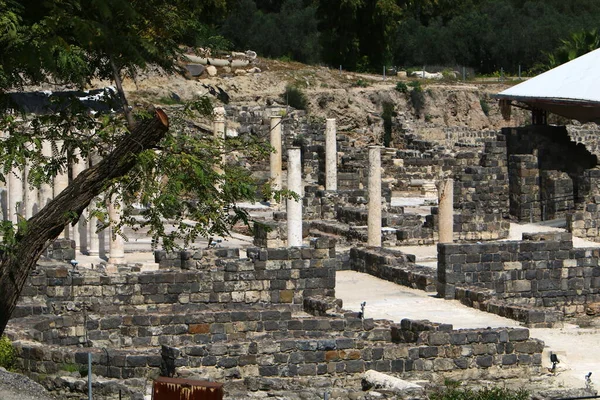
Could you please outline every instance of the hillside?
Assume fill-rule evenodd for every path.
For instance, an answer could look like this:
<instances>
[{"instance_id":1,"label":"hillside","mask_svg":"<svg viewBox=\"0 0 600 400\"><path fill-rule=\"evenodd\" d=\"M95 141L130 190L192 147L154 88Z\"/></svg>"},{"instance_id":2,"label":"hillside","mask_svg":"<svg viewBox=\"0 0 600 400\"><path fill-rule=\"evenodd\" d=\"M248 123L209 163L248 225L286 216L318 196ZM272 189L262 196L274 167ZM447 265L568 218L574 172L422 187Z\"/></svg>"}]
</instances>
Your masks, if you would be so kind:
<instances>
[{"instance_id":1,"label":"hillside","mask_svg":"<svg viewBox=\"0 0 600 400\"><path fill-rule=\"evenodd\" d=\"M207 86L220 87L228 93L232 104L250 107L262 107L270 105L286 105L282 96L287 85L296 86L304 92L308 100L308 114L315 119L338 118L338 131L364 138L365 142L376 142L382 137L383 127L381 116L384 102L392 103L394 107L394 130L396 135L401 132L410 133L427 140L444 141L449 131L472 132L499 129L504 126L520 125L529 121L527 113L514 113L512 121L503 121L493 95L509 86L498 82L475 82L419 80L423 89L424 104L421 110L416 110L411 99L410 93L402 93L395 89L398 82L410 83L414 78L387 77L384 81L382 76L354 73L292 62L283 62L258 58L254 64L261 72L239 75L227 68L219 68L217 76L211 77L206 73L197 79L187 79L181 75L165 75L156 71L143 73L135 81L125 81L125 87L134 102L170 103L172 98L180 98L183 102L208 93Z\"/></svg>"}]
</instances>

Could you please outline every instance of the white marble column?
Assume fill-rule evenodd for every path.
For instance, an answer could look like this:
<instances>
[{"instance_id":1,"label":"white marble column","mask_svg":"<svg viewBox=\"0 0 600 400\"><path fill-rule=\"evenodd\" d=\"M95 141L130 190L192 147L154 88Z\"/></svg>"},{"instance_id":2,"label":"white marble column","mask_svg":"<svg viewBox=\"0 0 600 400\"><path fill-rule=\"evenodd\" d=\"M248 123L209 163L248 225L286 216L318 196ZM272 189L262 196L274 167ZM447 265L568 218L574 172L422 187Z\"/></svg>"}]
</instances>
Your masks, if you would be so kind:
<instances>
[{"instance_id":1,"label":"white marble column","mask_svg":"<svg viewBox=\"0 0 600 400\"><path fill-rule=\"evenodd\" d=\"M88 243L87 238L87 224L86 215L87 211L85 209L79 220L75 226L68 226L72 231L71 238L75 240L76 250L77 251L85 252ZM87 162L86 157L81 156L78 151L75 155L75 159L72 164L71 168L72 172L72 178L74 179L82 172L87 168Z\"/></svg>"},{"instance_id":2,"label":"white marble column","mask_svg":"<svg viewBox=\"0 0 600 400\"><path fill-rule=\"evenodd\" d=\"M302 245L302 199L295 200L294 198L287 198L287 225L288 247L296 247ZM301 164L301 155L300 148L296 147L293 147L288 150L288 190L292 191L301 196L302 187Z\"/></svg>"},{"instance_id":3,"label":"white marble column","mask_svg":"<svg viewBox=\"0 0 600 400\"><path fill-rule=\"evenodd\" d=\"M272 188L274 190L282 190L282 140L281 127L282 117L279 115L273 115L270 120L270 143L274 150L274 151L270 153L270 176ZM276 204L275 200L272 200L272 204Z\"/></svg>"},{"instance_id":4,"label":"white marble column","mask_svg":"<svg viewBox=\"0 0 600 400\"><path fill-rule=\"evenodd\" d=\"M38 193L37 195L38 190L29 183L30 167L29 163L25 165L24 174L24 215L26 219L30 218L39 210Z\"/></svg>"},{"instance_id":5,"label":"white marble column","mask_svg":"<svg viewBox=\"0 0 600 400\"><path fill-rule=\"evenodd\" d=\"M381 235L382 227L381 218L382 214L381 205L381 148L378 146L370 146L368 151L369 165L368 192L368 237L367 246L381 247Z\"/></svg>"},{"instance_id":6,"label":"white marble column","mask_svg":"<svg viewBox=\"0 0 600 400\"><path fill-rule=\"evenodd\" d=\"M8 174L8 220L14 223L18 223L18 216L23 214L24 196L23 185L23 171L18 168L13 168Z\"/></svg>"},{"instance_id":7,"label":"white marble column","mask_svg":"<svg viewBox=\"0 0 600 400\"><path fill-rule=\"evenodd\" d=\"M69 182L68 179L68 173L66 165L65 168L58 172L58 174L54 177L53 194L54 199L67 187ZM68 226L67 226L60 235L59 238L70 238ZM57 141L56 144L60 155L62 153L63 141Z\"/></svg>"},{"instance_id":8,"label":"white marble column","mask_svg":"<svg viewBox=\"0 0 600 400\"><path fill-rule=\"evenodd\" d=\"M224 107L215 107L213 110L213 134L216 140L216 143L219 143L219 149L225 137L225 132L226 112ZM222 150L222 155L220 161L221 165L215 166L214 170L219 174L223 174L223 164L225 159L225 155Z\"/></svg>"},{"instance_id":9,"label":"white marble column","mask_svg":"<svg viewBox=\"0 0 600 400\"><path fill-rule=\"evenodd\" d=\"M326 155L325 166L325 184L326 190L330 190L334 191L337 190L337 162L336 123L336 119L326 119L326 129L325 136L326 146L325 151Z\"/></svg>"},{"instance_id":10,"label":"white marble column","mask_svg":"<svg viewBox=\"0 0 600 400\"><path fill-rule=\"evenodd\" d=\"M90 214L89 219L87 223L88 233L88 238L87 254L91 256L100 256L100 247L99 234L97 233L98 223L98 219L94 216ZM99 199L95 199L91 202L89 207L95 207L95 203Z\"/></svg>"},{"instance_id":11,"label":"white marble column","mask_svg":"<svg viewBox=\"0 0 600 400\"><path fill-rule=\"evenodd\" d=\"M47 205L51 201L53 197L53 187L51 183L42 183L38 190L38 203L40 209ZM51 142L47 140L42 140L42 154L45 158L50 159L52 158L52 153Z\"/></svg>"},{"instance_id":12,"label":"white marble column","mask_svg":"<svg viewBox=\"0 0 600 400\"><path fill-rule=\"evenodd\" d=\"M115 233L114 226L119 224L121 220L122 203L114 195L110 201L108 207L111 225L110 245L108 263L111 264L120 264L125 262L125 256L124 241L123 237Z\"/></svg>"},{"instance_id":13,"label":"white marble column","mask_svg":"<svg viewBox=\"0 0 600 400\"><path fill-rule=\"evenodd\" d=\"M446 179L438 181L438 212L439 216L438 237L439 243L452 243L453 241L453 179Z\"/></svg>"}]
</instances>

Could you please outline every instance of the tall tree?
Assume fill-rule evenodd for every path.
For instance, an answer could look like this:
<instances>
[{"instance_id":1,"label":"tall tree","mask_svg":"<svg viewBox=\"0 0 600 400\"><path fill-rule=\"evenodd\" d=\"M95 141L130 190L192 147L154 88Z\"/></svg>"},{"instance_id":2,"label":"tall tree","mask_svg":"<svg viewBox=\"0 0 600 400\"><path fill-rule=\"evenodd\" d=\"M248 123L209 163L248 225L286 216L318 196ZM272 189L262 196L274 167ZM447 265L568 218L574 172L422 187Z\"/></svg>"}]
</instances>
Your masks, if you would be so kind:
<instances>
[{"instance_id":1,"label":"tall tree","mask_svg":"<svg viewBox=\"0 0 600 400\"><path fill-rule=\"evenodd\" d=\"M247 172L229 164L214 168L221 160L224 152L231 156L240 148L256 157L264 155L268 149L254 141L231 140L216 143L212 136L199 133L194 124L185 121L195 111L205 115L213 111L210 103L202 99L168 117L165 111L152 108L136 109L129 106L121 84L124 74L132 74L151 63L169 71L174 70L182 41L193 37L199 18L219 11L223 0L175 0L167 2L160 0L47 0L41 3L34 0L0 0L0 98L0 127L7 135L0 143L0 180L6 181L8 174L27 165L31 168L28 184L34 185L50 181L58 173L66 173L70 161L98 153L102 160L76 177L67 188L26 222L21 216L18 224L2 223L3 240L0 258L0 334L4 330L28 274L47 245L58 236L67 224L76 222L93 199L103 193L120 196L129 204L135 201L152 206L145 209L142 224L148 227L153 238L173 247L177 240L192 241L197 237L227 232L231 222L247 216L234 205L240 199L251 199L256 191ZM108 108L123 109L122 113L93 114L76 100L53 105L50 113L34 118L14 111L10 93L39 83L81 86L95 77L112 79L117 87L117 103L107 94ZM47 158L42 151L44 140L54 144L55 155ZM176 221L177 229L167 233L162 222L164 217ZM132 209L125 207L123 223L136 222L127 213ZM189 219L198 223L184 223Z\"/></svg>"}]
</instances>

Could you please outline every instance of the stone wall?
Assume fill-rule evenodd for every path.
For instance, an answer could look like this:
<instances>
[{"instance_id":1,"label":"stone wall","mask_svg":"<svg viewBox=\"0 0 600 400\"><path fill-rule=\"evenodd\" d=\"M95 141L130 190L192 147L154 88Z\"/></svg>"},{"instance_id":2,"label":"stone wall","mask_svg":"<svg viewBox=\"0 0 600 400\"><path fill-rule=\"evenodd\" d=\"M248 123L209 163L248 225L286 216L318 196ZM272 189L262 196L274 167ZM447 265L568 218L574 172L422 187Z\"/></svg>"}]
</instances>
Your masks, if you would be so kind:
<instances>
[{"instance_id":1,"label":"stone wall","mask_svg":"<svg viewBox=\"0 0 600 400\"><path fill-rule=\"evenodd\" d=\"M72 303L83 303L92 304L99 308L116 305L155 306L163 304L178 304L187 305L197 303L230 304L248 304L261 303L302 305L304 296L321 295L334 296L336 257L334 243L324 237L312 242L308 248L248 249L248 259L222 259L210 264L204 269L197 269L147 272L140 274L104 275L100 273L86 272L83 276L73 272L67 266L43 269L39 268L31 274L22 293L22 299L43 300L60 310Z\"/></svg>"},{"instance_id":2,"label":"stone wall","mask_svg":"<svg viewBox=\"0 0 600 400\"><path fill-rule=\"evenodd\" d=\"M350 256L348 268L355 271L369 274L376 277L405 286L427 291L428 292L435 292L437 280L434 272L430 268L414 265L415 257L409 254L405 254L400 251L382 248L375 248L367 247L363 248L353 247L350 251Z\"/></svg>"},{"instance_id":3,"label":"stone wall","mask_svg":"<svg viewBox=\"0 0 600 400\"><path fill-rule=\"evenodd\" d=\"M451 325L432 324L428 321L402 320L401 324L357 318L356 313L350 313L341 318L301 319L287 321L288 331L280 331L280 337L273 339L269 337L246 340L214 341L195 343L190 342L178 348L180 355L175 361L176 367L199 368L217 373L224 378L327 376L332 378L361 373L369 369L389 373L419 376L423 373L496 369L537 372L541 369L543 342L530 338L528 329L503 329L454 330ZM83 370L87 364L87 353L92 352L92 370L97 375L111 378L156 377L161 363L160 348L115 349L77 348L36 343L29 341L16 341L17 367L38 379L75 365ZM222 331L224 327L222 322L203 321L197 330ZM331 335L332 326L336 334Z\"/></svg>"},{"instance_id":4,"label":"stone wall","mask_svg":"<svg viewBox=\"0 0 600 400\"><path fill-rule=\"evenodd\" d=\"M476 244L438 244L438 293L446 299L459 298L456 291L460 288L467 290L471 287L488 290L489 296L513 304L547 308L551 310L557 310L569 315L585 313L586 304L600 301L600 269L598 265L600 250L573 248L572 237L570 233L543 233L539 234L523 234L525 240Z\"/></svg>"},{"instance_id":5,"label":"stone wall","mask_svg":"<svg viewBox=\"0 0 600 400\"><path fill-rule=\"evenodd\" d=\"M511 213L520 220L537 221L544 219L561 218L577 207L577 203L586 202L585 192L590 189L585 186L585 172L597 166L598 160L597 156L588 150L582 141L572 141L565 126L528 126L521 128L503 128L502 133L506 139L508 150L511 202ZM587 139L586 143L594 144Z\"/></svg>"}]
</instances>

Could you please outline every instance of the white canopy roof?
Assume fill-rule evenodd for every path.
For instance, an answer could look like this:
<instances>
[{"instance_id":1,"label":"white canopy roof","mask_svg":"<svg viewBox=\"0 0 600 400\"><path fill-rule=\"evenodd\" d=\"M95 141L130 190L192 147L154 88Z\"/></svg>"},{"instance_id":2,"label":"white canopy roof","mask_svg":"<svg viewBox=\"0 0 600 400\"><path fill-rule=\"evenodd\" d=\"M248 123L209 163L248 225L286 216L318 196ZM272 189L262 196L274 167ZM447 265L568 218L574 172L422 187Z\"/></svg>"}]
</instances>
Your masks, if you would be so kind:
<instances>
[{"instance_id":1,"label":"white canopy roof","mask_svg":"<svg viewBox=\"0 0 600 400\"><path fill-rule=\"evenodd\" d=\"M531 107L548 111L569 118L587 122L591 121L600 122L600 48L519 84L498 94L496 98L516 101L525 103Z\"/></svg>"}]
</instances>

